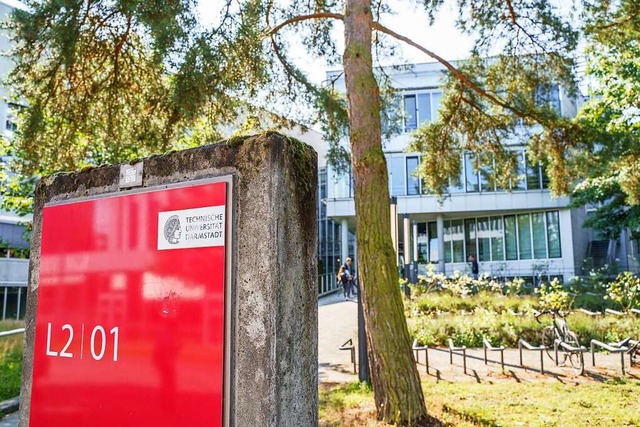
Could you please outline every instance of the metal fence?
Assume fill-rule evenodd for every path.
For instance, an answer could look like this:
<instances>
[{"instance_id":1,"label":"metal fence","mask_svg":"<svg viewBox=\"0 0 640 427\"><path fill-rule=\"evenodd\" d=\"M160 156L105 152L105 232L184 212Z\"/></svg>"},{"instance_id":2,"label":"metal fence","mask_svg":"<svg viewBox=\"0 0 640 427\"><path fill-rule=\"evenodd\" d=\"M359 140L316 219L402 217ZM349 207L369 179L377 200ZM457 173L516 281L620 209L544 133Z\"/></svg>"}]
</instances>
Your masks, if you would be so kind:
<instances>
[{"instance_id":1,"label":"metal fence","mask_svg":"<svg viewBox=\"0 0 640 427\"><path fill-rule=\"evenodd\" d=\"M335 275L331 273L327 274L319 275L317 280L318 286L318 297L323 296L331 293L337 291L338 287L337 279Z\"/></svg>"}]
</instances>

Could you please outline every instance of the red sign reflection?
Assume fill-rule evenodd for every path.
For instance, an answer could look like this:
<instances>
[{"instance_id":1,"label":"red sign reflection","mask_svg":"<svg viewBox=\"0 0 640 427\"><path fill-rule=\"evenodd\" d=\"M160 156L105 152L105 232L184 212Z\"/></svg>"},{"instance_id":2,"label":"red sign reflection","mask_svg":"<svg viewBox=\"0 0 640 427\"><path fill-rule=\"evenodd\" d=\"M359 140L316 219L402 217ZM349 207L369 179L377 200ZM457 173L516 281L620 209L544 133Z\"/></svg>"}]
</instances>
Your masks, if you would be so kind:
<instances>
[{"instance_id":1,"label":"red sign reflection","mask_svg":"<svg viewBox=\"0 0 640 427\"><path fill-rule=\"evenodd\" d=\"M224 340L225 217L226 182L188 186L44 207L40 268L30 426L131 426L222 425Z\"/></svg>"}]
</instances>

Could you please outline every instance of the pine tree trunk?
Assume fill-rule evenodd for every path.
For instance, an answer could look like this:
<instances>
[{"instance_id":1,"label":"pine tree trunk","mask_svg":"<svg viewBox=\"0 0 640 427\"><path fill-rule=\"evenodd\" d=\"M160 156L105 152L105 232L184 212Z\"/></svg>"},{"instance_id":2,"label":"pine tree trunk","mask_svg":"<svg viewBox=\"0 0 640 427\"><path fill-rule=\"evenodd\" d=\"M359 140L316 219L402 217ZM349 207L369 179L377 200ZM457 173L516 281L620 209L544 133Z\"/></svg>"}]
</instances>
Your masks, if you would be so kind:
<instances>
[{"instance_id":1,"label":"pine tree trunk","mask_svg":"<svg viewBox=\"0 0 640 427\"><path fill-rule=\"evenodd\" d=\"M386 422L407 425L422 424L426 419L426 410L418 373L413 357L398 281L395 255L390 236L390 216L387 168L381 141L380 102L378 86L373 74L371 49L372 45L372 18L370 0L346 0L345 30L346 44L343 58L349 110L349 132L355 184L355 198L358 256L371 373L378 418Z\"/></svg>"}]
</instances>

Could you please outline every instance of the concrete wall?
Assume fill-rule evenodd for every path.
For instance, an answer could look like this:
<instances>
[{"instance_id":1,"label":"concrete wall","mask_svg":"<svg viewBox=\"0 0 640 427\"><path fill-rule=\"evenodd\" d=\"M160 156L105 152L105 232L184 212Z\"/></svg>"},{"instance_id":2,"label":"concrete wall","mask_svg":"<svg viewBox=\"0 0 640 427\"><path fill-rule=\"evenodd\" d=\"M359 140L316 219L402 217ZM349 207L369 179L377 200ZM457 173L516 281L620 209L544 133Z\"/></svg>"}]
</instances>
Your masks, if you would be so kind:
<instances>
[{"instance_id":1,"label":"concrete wall","mask_svg":"<svg viewBox=\"0 0 640 427\"><path fill-rule=\"evenodd\" d=\"M317 425L317 235L316 203L317 161L316 152L299 142L271 133L144 159L143 188L226 175L234 176L235 207L234 211L235 227L230 308L231 312L230 426L312 426ZM118 188L120 166L108 166L69 174L59 174L39 181L36 192L28 298L20 423L28 426L30 407L40 255L40 242L43 208L46 203L106 194L123 194Z\"/></svg>"}]
</instances>

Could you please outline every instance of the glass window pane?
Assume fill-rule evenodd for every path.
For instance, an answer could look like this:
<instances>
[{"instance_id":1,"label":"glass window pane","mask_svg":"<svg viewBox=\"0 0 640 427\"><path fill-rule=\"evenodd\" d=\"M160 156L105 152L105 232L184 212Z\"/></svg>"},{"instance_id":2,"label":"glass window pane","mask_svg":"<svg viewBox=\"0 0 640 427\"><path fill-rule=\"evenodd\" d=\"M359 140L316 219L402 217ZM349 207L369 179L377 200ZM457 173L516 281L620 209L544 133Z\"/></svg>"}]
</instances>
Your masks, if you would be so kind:
<instances>
[{"instance_id":1,"label":"glass window pane","mask_svg":"<svg viewBox=\"0 0 640 427\"><path fill-rule=\"evenodd\" d=\"M547 189L549 188L549 177L548 177L546 169L547 169L546 165L542 164L540 168L541 170L542 188Z\"/></svg>"},{"instance_id":2,"label":"glass window pane","mask_svg":"<svg viewBox=\"0 0 640 427\"><path fill-rule=\"evenodd\" d=\"M6 298L7 296L5 310L6 310L5 317L7 319L18 320L18 294L21 288L15 287L6 287L6 291L7 289ZM0 288L0 297L4 298L4 288Z\"/></svg>"},{"instance_id":3,"label":"glass window pane","mask_svg":"<svg viewBox=\"0 0 640 427\"><path fill-rule=\"evenodd\" d=\"M517 216L518 226L519 248L519 259L532 259L531 237L530 216L529 214L523 214Z\"/></svg>"},{"instance_id":4,"label":"glass window pane","mask_svg":"<svg viewBox=\"0 0 640 427\"><path fill-rule=\"evenodd\" d=\"M418 119L420 124L431 121L431 97L429 93L418 94Z\"/></svg>"},{"instance_id":5,"label":"glass window pane","mask_svg":"<svg viewBox=\"0 0 640 427\"><path fill-rule=\"evenodd\" d=\"M478 218L477 223L478 256L477 259L479 261L490 261L491 257L490 242L490 236L491 234L489 218L485 217L486 218Z\"/></svg>"},{"instance_id":6,"label":"glass window pane","mask_svg":"<svg viewBox=\"0 0 640 427\"><path fill-rule=\"evenodd\" d=\"M534 258L539 259L547 258L546 241L546 233L545 228L544 213L535 213L531 215L533 228L533 238L534 254Z\"/></svg>"},{"instance_id":7,"label":"glass window pane","mask_svg":"<svg viewBox=\"0 0 640 427\"><path fill-rule=\"evenodd\" d=\"M518 255L517 249L516 216L505 216L504 219L505 239L506 255L506 260L518 260Z\"/></svg>"},{"instance_id":8,"label":"glass window pane","mask_svg":"<svg viewBox=\"0 0 640 427\"><path fill-rule=\"evenodd\" d=\"M504 261L504 252L503 243L504 239L502 225L502 217L490 217L491 229L491 257L492 261Z\"/></svg>"},{"instance_id":9,"label":"glass window pane","mask_svg":"<svg viewBox=\"0 0 640 427\"><path fill-rule=\"evenodd\" d=\"M22 287L21 289L20 287L20 297L19 316L21 320L25 318L26 312L27 289L26 287Z\"/></svg>"},{"instance_id":10,"label":"glass window pane","mask_svg":"<svg viewBox=\"0 0 640 427\"><path fill-rule=\"evenodd\" d=\"M465 227L465 239L466 259L472 254L477 260L476 239L476 226L475 219L468 219L464 221Z\"/></svg>"},{"instance_id":11,"label":"glass window pane","mask_svg":"<svg viewBox=\"0 0 640 427\"><path fill-rule=\"evenodd\" d=\"M438 241L437 234L437 227L436 222L428 222L429 240L429 261L436 263L439 261Z\"/></svg>"},{"instance_id":12,"label":"glass window pane","mask_svg":"<svg viewBox=\"0 0 640 427\"><path fill-rule=\"evenodd\" d=\"M405 128L405 132L416 129L417 127L416 101L415 95L404 96L404 110Z\"/></svg>"},{"instance_id":13,"label":"glass window pane","mask_svg":"<svg viewBox=\"0 0 640 427\"><path fill-rule=\"evenodd\" d=\"M537 163L533 163L529 160L529 156L527 156L527 165L526 171L527 185L527 189L532 190L541 189L540 170L540 165Z\"/></svg>"},{"instance_id":14,"label":"glass window pane","mask_svg":"<svg viewBox=\"0 0 640 427\"><path fill-rule=\"evenodd\" d=\"M475 170L473 165L475 157L472 153L465 153L465 172L466 192L479 192L478 175L476 170Z\"/></svg>"},{"instance_id":15,"label":"glass window pane","mask_svg":"<svg viewBox=\"0 0 640 427\"><path fill-rule=\"evenodd\" d=\"M447 263L452 263L452 238L451 221L444 221L444 229L445 237L444 235L445 261Z\"/></svg>"},{"instance_id":16,"label":"glass window pane","mask_svg":"<svg viewBox=\"0 0 640 427\"><path fill-rule=\"evenodd\" d=\"M418 263L424 264L428 262L428 253L429 245L427 233L427 223L417 223L418 231Z\"/></svg>"},{"instance_id":17,"label":"glass window pane","mask_svg":"<svg viewBox=\"0 0 640 427\"><path fill-rule=\"evenodd\" d=\"M433 112L432 117L432 121L436 121L439 117L438 113L441 106L442 94L441 92L434 92L431 94L432 102L432 110Z\"/></svg>"},{"instance_id":18,"label":"glass window pane","mask_svg":"<svg viewBox=\"0 0 640 427\"><path fill-rule=\"evenodd\" d=\"M561 108L559 92L559 86L556 84L550 86L549 93L549 101L551 108L558 112L561 112Z\"/></svg>"},{"instance_id":19,"label":"glass window pane","mask_svg":"<svg viewBox=\"0 0 640 427\"><path fill-rule=\"evenodd\" d=\"M492 177L493 172L491 166L487 165L482 165L479 170L480 188L480 192L490 192L494 191L494 183Z\"/></svg>"},{"instance_id":20,"label":"glass window pane","mask_svg":"<svg viewBox=\"0 0 640 427\"><path fill-rule=\"evenodd\" d=\"M516 178L512 182L512 191L521 191L525 190L525 158L524 151L518 151L516 157L517 161L516 165L515 174Z\"/></svg>"},{"instance_id":21,"label":"glass window pane","mask_svg":"<svg viewBox=\"0 0 640 427\"><path fill-rule=\"evenodd\" d=\"M414 175L418 167L419 162L419 157L406 157L406 166L407 174L406 178L407 186L407 195L416 195L420 194L420 182L419 178L415 177Z\"/></svg>"},{"instance_id":22,"label":"glass window pane","mask_svg":"<svg viewBox=\"0 0 640 427\"><path fill-rule=\"evenodd\" d=\"M453 255L453 262L465 262L464 251L464 235L463 220L452 220L450 228L451 232L452 247Z\"/></svg>"},{"instance_id":23,"label":"glass window pane","mask_svg":"<svg viewBox=\"0 0 640 427\"><path fill-rule=\"evenodd\" d=\"M559 228L559 215L558 211L546 212L547 220L547 234L549 254L549 258L558 258L562 256L561 253L560 226Z\"/></svg>"},{"instance_id":24,"label":"glass window pane","mask_svg":"<svg viewBox=\"0 0 640 427\"><path fill-rule=\"evenodd\" d=\"M464 176L464 167L461 167L460 174L456 177L451 178L450 180L450 184L448 190L451 193L458 193L463 192L465 191L464 184L465 177Z\"/></svg>"},{"instance_id":25,"label":"glass window pane","mask_svg":"<svg viewBox=\"0 0 640 427\"><path fill-rule=\"evenodd\" d=\"M392 196L406 195L405 178L405 156L399 157L389 157L388 160L390 179L390 192Z\"/></svg>"}]
</instances>

